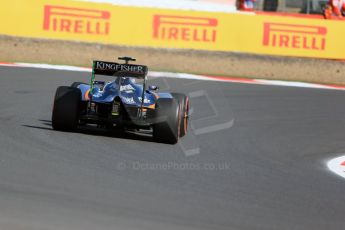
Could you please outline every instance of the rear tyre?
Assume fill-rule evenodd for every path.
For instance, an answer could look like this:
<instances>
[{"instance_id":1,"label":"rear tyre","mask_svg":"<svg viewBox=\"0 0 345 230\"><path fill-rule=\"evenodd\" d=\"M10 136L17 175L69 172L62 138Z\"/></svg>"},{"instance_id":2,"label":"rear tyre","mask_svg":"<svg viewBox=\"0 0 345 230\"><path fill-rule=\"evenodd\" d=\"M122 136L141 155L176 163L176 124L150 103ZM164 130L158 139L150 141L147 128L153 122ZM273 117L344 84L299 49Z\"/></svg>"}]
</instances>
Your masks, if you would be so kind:
<instances>
[{"instance_id":1,"label":"rear tyre","mask_svg":"<svg viewBox=\"0 0 345 230\"><path fill-rule=\"evenodd\" d=\"M156 117L157 121L153 126L153 136L156 141L164 143L173 144L177 144L180 134L180 124L181 120L180 111L180 107L177 100L169 98L162 98L157 100L156 105Z\"/></svg>"},{"instance_id":2,"label":"rear tyre","mask_svg":"<svg viewBox=\"0 0 345 230\"><path fill-rule=\"evenodd\" d=\"M68 131L72 131L76 129L78 124L79 110L80 101L81 97L81 91L77 88L70 87L64 86L60 86L56 91L53 108L52 117L52 123L53 129L58 130Z\"/></svg>"},{"instance_id":3,"label":"rear tyre","mask_svg":"<svg viewBox=\"0 0 345 230\"><path fill-rule=\"evenodd\" d=\"M178 93L171 93L174 98L179 102L181 112L180 132L180 137L182 137L186 135L188 131L189 110L189 97L184 94Z\"/></svg>"}]
</instances>

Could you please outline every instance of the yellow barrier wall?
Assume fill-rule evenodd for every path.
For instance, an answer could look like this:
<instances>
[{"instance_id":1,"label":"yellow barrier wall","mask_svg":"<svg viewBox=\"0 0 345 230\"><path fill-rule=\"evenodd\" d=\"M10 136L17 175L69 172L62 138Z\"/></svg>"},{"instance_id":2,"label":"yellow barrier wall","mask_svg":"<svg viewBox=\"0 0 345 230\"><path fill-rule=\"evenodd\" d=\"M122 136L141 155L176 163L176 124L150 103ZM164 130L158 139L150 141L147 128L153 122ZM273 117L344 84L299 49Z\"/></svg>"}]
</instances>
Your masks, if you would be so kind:
<instances>
[{"instance_id":1,"label":"yellow barrier wall","mask_svg":"<svg viewBox=\"0 0 345 230\"><path fill-rule=\"evenodd\" d=\"M263 54L340 59L345 59L345 46L344 37L345 22L339 21L330 21L315 19L299 18L259 15L235 14L204 12L169 10L115 6L107 4L101 4L63 0L37 0L33 1L13 0L3 2L0 11L0 34L28 37L73 40L132 46L143 46L167 48L182 48L219 51L230 51Z\"/></svg>"}]
</instances>

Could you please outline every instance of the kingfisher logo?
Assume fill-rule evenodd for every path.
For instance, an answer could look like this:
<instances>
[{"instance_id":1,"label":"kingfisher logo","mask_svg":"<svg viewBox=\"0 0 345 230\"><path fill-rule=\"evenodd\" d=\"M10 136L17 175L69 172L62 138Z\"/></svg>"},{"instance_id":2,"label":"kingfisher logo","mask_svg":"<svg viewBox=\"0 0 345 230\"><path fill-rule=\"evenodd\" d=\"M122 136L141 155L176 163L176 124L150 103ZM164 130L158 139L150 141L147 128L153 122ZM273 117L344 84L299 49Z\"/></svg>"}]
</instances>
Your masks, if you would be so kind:
<instances>
[{"instance_id":1,"label":"kingfisher logo","mask_svg":"<svg viewBox=\"0 0 345 230\"><path fill-rule=\"evenodd\" d=\"M285 48L299 49L308 50L313 50L324 51L326 48L326 41L327 29L326 27L318 26L296 25L292 24L270 23L264 23L263 45L265 46Z\"/></svg>"},{"instance_id":2,"label":"kingfisher logo","mask_svg":"<svg viewBox=\"0 0 345 230\"><path fill-rule=\"evenodd\" d=\"M47 31L51 31L69 33L79 34L98 35L109 35L110 25L110 20L111 14L107 11L79 8L73 8L67 7L46 5L44 8L44 16L43 29Z\"/></svg>"},{"instance_id":3,"label":"kingfisher logo","mask_svg":"<svg viewBox=\"0 0 345 230\"><path fill-rule=\"evenodd\" d=\"M217 32L218 20L214 18L188 17L181 16L161 15L154 15L153 20L153 38L160 40L178 41L195 42L203 42L212 43L216 42L217 36Z\"/></svg>"}]
</instances>

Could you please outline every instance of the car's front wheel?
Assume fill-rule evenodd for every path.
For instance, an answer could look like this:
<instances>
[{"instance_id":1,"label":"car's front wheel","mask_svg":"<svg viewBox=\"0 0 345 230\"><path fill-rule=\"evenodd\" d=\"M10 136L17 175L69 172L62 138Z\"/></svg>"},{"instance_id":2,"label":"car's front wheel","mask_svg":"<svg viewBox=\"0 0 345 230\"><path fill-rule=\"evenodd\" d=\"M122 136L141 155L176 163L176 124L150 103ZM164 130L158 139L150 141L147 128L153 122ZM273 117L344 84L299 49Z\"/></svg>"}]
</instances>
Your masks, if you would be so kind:
<instances>
[{"instance_id":1,"label":"car's front wheel","mask_svg":"<svg viewBox=\"0 0 345 230\"><path fill-rule=\"evenodd\" d=\"M77 87L82 84L89 85L87 83L81 82L73 82L71 85L71 87L75 88L79 88Z\"/></svg>"}]
</instances>

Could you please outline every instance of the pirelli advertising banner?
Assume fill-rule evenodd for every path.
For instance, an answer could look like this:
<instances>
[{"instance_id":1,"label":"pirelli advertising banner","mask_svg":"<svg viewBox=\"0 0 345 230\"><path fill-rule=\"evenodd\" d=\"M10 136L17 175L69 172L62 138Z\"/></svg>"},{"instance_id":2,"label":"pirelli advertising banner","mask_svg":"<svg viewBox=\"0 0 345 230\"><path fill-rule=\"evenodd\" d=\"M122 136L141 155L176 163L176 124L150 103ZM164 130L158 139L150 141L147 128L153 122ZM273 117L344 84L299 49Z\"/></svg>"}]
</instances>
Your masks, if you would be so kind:
<instances>
[{"instance_id":1,"label":"pirelli advertising banner","mask_svg":"<svg viewBox=\"0 0 345 230\"><path fill-rule=\"evenodd\" d=\"M340 59L345 59L345 44L344 40L345 22L341 21L273 16L203 12L170 10L117 6L105 4L64 0L38 0L32 1L12 0L3 2L0 11L0 34L26 37L71 40L131 46L142 46L168 48L180 48L219 51L230 51L263 54Z\"/></svg>"}]
</instances>

